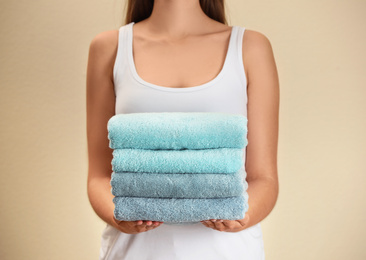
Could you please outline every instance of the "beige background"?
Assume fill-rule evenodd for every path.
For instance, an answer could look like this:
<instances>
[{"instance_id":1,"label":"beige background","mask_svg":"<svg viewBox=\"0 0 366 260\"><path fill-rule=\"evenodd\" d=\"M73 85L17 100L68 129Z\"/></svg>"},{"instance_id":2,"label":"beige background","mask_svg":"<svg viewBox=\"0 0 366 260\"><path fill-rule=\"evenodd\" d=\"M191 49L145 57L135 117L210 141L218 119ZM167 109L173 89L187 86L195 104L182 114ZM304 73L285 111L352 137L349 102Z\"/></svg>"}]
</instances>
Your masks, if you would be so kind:
<instances>
[{"instance_id":1,"label":"beige background","mask_svg":"<svg viewBox=\"0 0 366 260\"><path fill-rule=\"evenodd\" d=\"M266 255L266 260L331 260L346 259L359 260L366 259L365 238L366 154L366 89L366 51L366 2L362 0L340 1L323 0L301 1L245 1L226 1L229 25L238 25L264 33L271 41L277 63L280 80L280 128L278 161L279 165L280 193L275 209L262 223ZM0 142L1 166L0 193L0 260L98 259L100 236L105 225L94 212L89 203L86 190L87 164L85 80L88 49L91 39L99 32L116 29L122 24L124 0L78 1L21 0L11 1L0 0L0 85L1 138Z\"/></svg>"}]
</instances>

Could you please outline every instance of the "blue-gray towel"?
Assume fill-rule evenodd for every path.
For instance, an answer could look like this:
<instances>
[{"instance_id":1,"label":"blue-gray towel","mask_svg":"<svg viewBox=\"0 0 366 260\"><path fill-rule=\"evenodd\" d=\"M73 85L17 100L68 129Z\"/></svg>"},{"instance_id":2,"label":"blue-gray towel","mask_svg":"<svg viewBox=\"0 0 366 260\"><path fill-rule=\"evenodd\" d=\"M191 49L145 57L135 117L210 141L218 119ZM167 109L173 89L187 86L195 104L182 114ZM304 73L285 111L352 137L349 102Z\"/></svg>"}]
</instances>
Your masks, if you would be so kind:
<instances>
[{"instance_id":1,"label":"blue-gray towel","mask_svg":"<svg viewBox=\"0 0 366 260\"><path fill-rule=\"evenodd\" d=\"M233 148L243 149L247 144L247 117L241 114L237 114L213 112L154 112L150 113L140 113L116 114L109 119L107 124L109 144L110 148L115 149L131 148L140 149L165 149L169 150L192 149Z\"/></svg>"},{"instance_id":2,"label":"blue-gray towel","mask_svg":"<svg viewBox=\"0 0 366 260\"><path fill-rule=\"evenodd\" d=\"M176 198L153 198L131 197L114 197L113 201L115 205L114 215L117 220L131 221L142 220L160 221L176 223L189 222L194 222L211 219L227 219L232 220L243 219L249 207L248 200L249 196L247 192L237 197L221 198L196 199Z\"/></svg>"},{"instance_id":3,"label":"blue-gray towel","mask_svg":"<svg viewBox=\"0 0 366 260\"><path fill-rule=\"evenodd\" d=\"M162 173L235 173L244 165L243 156L243 150L234 148L220 148L216 149L190 150L155 150L133 149L113 149L112 170L115 172L139 172Z\"/></svg>"},{"instance_id":4,"label":"blue-gray towel","mask_svg":"<svg viewBox=\"0 0 366 260\"><path fill-rule=\"evenodd\" d=\"M136 173L134 172L118 173L113 172L110 183L112 187L111 191L114 196L139 197L166 198L216 198L240 196L247 189L248 185L245 179L246 177L246 173L243 166L239 171L233 174L175 174L167 173L163 174L157 173Z\"/></svg>"}]
</instances>

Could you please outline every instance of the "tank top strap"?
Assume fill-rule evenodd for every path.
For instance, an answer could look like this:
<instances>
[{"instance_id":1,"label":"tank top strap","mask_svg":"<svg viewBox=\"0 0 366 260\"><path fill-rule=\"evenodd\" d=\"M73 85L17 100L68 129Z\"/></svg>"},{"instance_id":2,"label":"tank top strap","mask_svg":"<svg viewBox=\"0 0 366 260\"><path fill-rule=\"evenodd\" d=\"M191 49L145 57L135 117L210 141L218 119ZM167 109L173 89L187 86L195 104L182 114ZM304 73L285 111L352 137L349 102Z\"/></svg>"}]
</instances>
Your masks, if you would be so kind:
<instances>
[{"instance_id":1,"label":"tank top strap","mask_svg":"<svg viewBox=\"0 0 366 260\"><path fill-rule=\"evenodd\" d=\"M118 30L118 38L117 51L114 64L113 71L113 76L115 83L118 81L119 77L123 76L124 69L126 68L127 64L127 46L128 41L127 28L129 24L125 24L127 25L122 25Z\"/></svg>"},{"instance_id":2,"label":"tank top strap","mask_svg":"<svg viewBox=\"0 0 366 260\"><path fill-rule=\"evenodd\" d=\"M243 38L245 30L245 27L234 25L232 46L230 55L230 59L232 59L228 63L229 68L228 69L240 76L239 77L243 86L246 86L247 82L246 75L245 75L242 51L243 45Z\"/></svg>"}]
</instances>

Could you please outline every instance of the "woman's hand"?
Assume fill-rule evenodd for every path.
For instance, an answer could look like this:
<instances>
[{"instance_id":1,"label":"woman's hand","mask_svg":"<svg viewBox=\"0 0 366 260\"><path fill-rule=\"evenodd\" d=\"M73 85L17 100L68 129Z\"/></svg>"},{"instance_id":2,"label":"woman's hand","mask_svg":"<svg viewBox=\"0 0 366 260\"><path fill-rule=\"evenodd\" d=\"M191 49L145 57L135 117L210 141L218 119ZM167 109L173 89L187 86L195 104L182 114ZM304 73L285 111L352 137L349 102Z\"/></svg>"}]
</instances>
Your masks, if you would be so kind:
<instances>
[{"instance_id":1,"label":"woman's hand","mask_svg":"<svg viewBox=\"0 0 366 260\"><path fill-rule=\"evenodd\" d=\"M154 229L162 224L164 222L146 220L146 221L141 220L135 221L122 221L118 220L113 216L114 223L116 228L122 232L129 234L136 234Z\"/></svg>"},{"instance_id":2,"label":"woman's hand","mask_svg":"<svg viewBox=\"0 0 366 260\"><path fill-rule=\"evenodd\" d=\"M207 227L220 231L231 232L238 232L244 230L248 225L250 217L246 213L244 218L239 220L230 220L214 219L202 221L200 222Z\"/></svg>"}]
</instances>

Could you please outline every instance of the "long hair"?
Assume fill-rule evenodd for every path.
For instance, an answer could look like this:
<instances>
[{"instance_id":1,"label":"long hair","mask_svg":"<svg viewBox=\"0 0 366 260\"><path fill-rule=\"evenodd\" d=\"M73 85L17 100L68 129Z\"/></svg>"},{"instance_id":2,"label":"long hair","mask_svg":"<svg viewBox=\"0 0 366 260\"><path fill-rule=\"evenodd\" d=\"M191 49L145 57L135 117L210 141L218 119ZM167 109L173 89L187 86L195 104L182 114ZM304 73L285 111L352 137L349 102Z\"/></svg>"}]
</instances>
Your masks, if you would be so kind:
<instances>
[{"instance_id":1,"label":"long hair","mask_svg":"<svg viewBox=\"0 0 366 260\"><path fill-rule=\"evenodd\" d=\"M147 18L151 15L153 7L154 0L128 0L127 5L127 9L125 19L125 25L132 22L136 23L143 20ZM200 5L204 13L210 18L227 25L227 22L225 14L224 0L200 0Z\"/></svg>"}]
</instances>

